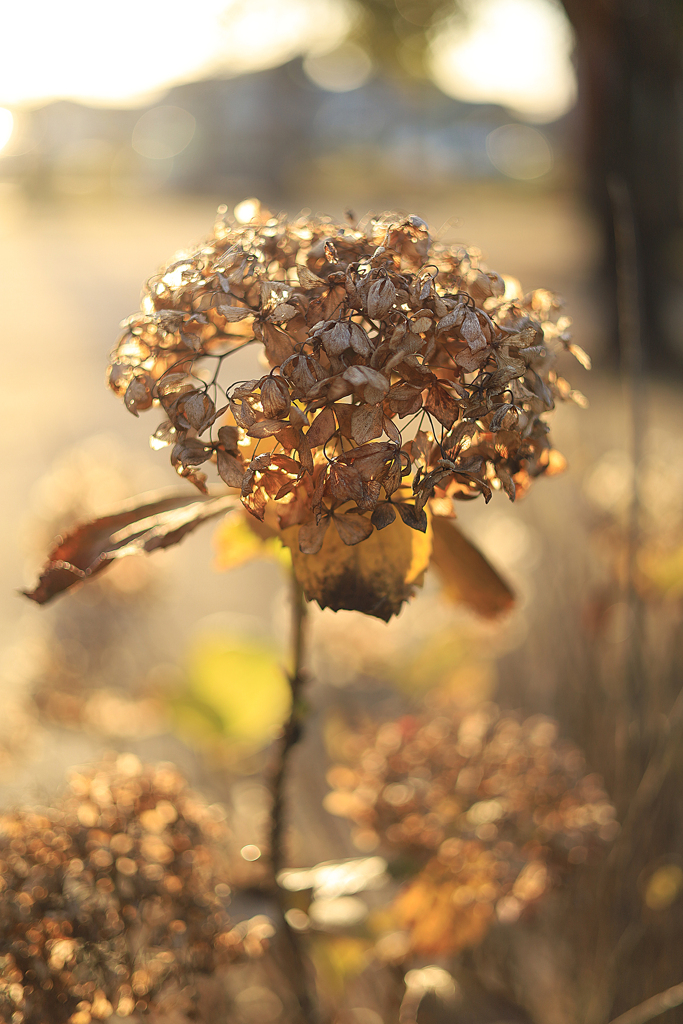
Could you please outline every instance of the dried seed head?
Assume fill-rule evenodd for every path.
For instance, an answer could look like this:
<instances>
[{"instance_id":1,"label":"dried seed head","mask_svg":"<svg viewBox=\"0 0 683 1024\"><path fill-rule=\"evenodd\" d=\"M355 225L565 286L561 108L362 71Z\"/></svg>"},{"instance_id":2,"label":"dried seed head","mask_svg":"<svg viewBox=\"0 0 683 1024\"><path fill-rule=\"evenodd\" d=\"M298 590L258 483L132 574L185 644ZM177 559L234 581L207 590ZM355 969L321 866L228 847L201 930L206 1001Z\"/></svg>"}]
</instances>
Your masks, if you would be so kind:
<instances>
[{"instance_id":1,"label":"dried seed head","mask_svg":"<svg viewBox=\"0 0 683 1024\"><path fill-rule=\"evenodd\" d=\"M250 221L221 216L205 245L152 278L144 292L141 311L128 318L113 357L108 380L133 414L160 403L168 416L163 440L155 433L153 447L172 444L171 461L179 473L204 490L206 477L199 467L214 462L222 482L239 489L246 510L282 531L352 510L366 526L342 533L351 546L391 519L387 510L372 518L379 507L401 501L403 523L423 530L423 511L431 499L436 509L500 489L512 500L554 464L545 419L556 401L578 396L553 368L555 355L567 349L586 365L584 352L571 344L559 299L542 289L525 296L481 265L477 251L431 243L426 224L417 217L386 214L360 228L305 216L292 221L252 205ZM256 340L273 368L267 378L234 385L229 378L230 353ZM245 431L248 441L226 448L219 432L228 424ZM199 360L216 368L207 385L192 374ZM264 472L259 460L268 452L288 462ZM418 449L412 439L416 429L426 440ZM312 545L308 533L301 535L302 551ZM390 458L398 473L385 470Z\"/></svg>"},{"instance_id":2,"label":"dried seed head","mask_svg":"<svg viewBox=\"0 0 683 1024\"><path fill-rule=\"evenodd\" d=\"M407 717L347 735L350 763L334 765L328 774L331 791L324 800L327 811L353 820L362 849L381 844L387 854L410 859L418 871L394 903L396 916L411 934L411 950L426 954L455 952L482 939L493 920L512 921L539 898L575 864L598 859L602 848L619 832L614 810L597 775L586 775L583 756L571 743L557 740L557 723L541 715L523 721L487 703L464 713L444 706L436 714Z\"/></svg>"},{"instance_id":3,"label":"dried seed head","mask_svg":"<svg viewBox=\"0 0 683 1024\"><path fill-rule=\"evenodd\" d=\"M0 1018L29 1024L74 1022L130 1015L135 1006L144 1018L165 1006L170 1011L169 995L184 988L191 995L194 975L212 972L220 963L228 964L246 951L242 933L232 929L225 907L231 890L225 881L227 827L223 816L205 805L171 765L143 766L134 755L126 754L86 772L73 774L67 795L52 809L18 811L0 818L0 862L3 886L0 896Z\"/></svg>"}]
</instances>

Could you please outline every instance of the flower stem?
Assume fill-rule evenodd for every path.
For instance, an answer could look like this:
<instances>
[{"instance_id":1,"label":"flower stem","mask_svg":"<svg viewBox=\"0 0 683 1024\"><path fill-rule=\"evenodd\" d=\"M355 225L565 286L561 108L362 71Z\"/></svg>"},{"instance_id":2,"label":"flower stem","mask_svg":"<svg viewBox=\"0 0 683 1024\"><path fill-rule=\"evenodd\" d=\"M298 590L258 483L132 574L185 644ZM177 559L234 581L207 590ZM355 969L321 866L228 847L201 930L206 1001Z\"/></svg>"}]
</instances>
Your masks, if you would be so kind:
<instances>
[{"instance_id":1,"label":"flower stem","mask_svg":"<svg viewBox=\"0 0 683 1024\"><path fill-rule=\"evenodd\" d=\"M291 694L291 710L283 729L271 776L272 805L270 823L270 859L273 887L281 912L284 944L286 948L286 955L291 967L290 977L299 1006L301 1017L305 1024L317 1024L318 1016L315 1007L315 1000L310 993L307 978L308 972L301 944L301 938L290 926L286 917L287 906L284 891L277 881L278 876L285 864L286 799L285 792L291 753L302 736L306 710L301 698L301 693L306 681L303 666L305 654L305 631L307 616L306 603L302 589L292 571L292 667L288 678Z\"/></svg>"},{"instance_id":2,"label":"flower stem","mask_svg":"<svg viewBox=\"0 0 683 1024\"><path fill-rule=\"evenodd\" d=\"M289 716L283 728L280 746L274 768L271 783L273 800L271 816L270 841L270 857L274 878L282 870L285 860L284 842L285 838L285 786L290 756L294 747L301 738L303 731L305 712L301 699L301 694L305 681L303 666L305 647L305 628L307 617L306 602L300 585L292 573L292 669L288 678L291 694L291 707Z\"/></svg>"}]
</instances>

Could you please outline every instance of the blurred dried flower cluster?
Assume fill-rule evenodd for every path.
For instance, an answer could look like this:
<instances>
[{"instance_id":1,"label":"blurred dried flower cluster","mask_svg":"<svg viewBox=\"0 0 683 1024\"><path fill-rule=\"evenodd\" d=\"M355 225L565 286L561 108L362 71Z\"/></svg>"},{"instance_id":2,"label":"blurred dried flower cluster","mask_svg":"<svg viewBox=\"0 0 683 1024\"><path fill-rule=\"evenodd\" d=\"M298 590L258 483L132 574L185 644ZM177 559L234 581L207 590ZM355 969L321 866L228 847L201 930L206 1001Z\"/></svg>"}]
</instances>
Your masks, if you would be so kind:
<instances>
[{"instance_id":1,"label":"blurred dried flower cluster","mask_svg":"<svg viewBox=\"0 0 683 1024\"><path fill-rule=\"evenodd\" d=\"M152 436L153 447L170 447L172 466L204 492L207 478L199 467L213 461L224 484L239 490L244 507L260 521L272 507L268 522L292 549L295 563L331 544L353 546L400 521L413 531L427 532L427 511L452 518L454 500L469 500L501 488L512 501L540 474L560 471L565 460L551 448L545 416L558 398L584 401L554 369L556 354L566 348L587 364L585 353L569 342L568 320L557 297L542 289L524 295L516 281L485 270L477 250L435 244L420 217L391 214L341 226L326 218L273 216L253 202L238 222L223 207L209 241L152 277L144 292L141 311L128 318L112 358L108 380L133 414L160 405L166 417ZM232 353L252 344L261 345L271 372L248 381L223 380L223 368ZM388 619L408 593L397 601L359 608ZM330 607L358 607L358 597L323 595ZM337 540L328 539L332 522Z\"/></svg>"},{"instance_id":2,"label":"blurred dried flower cluster","mask_svg":"<svg viewBox=\"0 0 683 1024\"><path fill-rule=\"evenodd\" d=\"M417 952L453 952L480 941L495 918L503 922L515 921L526 906L547 892L569 866L596 860L604 843L613 839L618 831L614 810L597 776L584 774L584 758L572 743L557 740L557 724L537 715L524 721L487 703L465 713L446 708L428 716L406 716L398 721L368 727L350 736L345 744L352 767L340 763L332 767L327 777L333 791L324 799L327 810L356 822L355 842L366 850L380 842L416 873L393 905L398 923L410 932L410 948Z\"/></svg>"},{"instance_id":3,"label":"blurred dried flower cluster","mask_svg":"<svg viewBox=\"0 0 683 1024\"><path fill-rule=\"evenodd\" d=\"M2 880L0 899L0 1018L14 1024L62 1024L85 1024L112 1016L184 1021L195 1005L197 976L234 961L240 955L259 955L263 945L258 929L232 928L225 908L230 892L224 873L225 843L229 833L222 817L191 793L173 765L143 766L134 755L126 754L87 773L73 773L66 797L53 808L21 811L0 818L0 865Z\"/></svg>"}]
</instances>

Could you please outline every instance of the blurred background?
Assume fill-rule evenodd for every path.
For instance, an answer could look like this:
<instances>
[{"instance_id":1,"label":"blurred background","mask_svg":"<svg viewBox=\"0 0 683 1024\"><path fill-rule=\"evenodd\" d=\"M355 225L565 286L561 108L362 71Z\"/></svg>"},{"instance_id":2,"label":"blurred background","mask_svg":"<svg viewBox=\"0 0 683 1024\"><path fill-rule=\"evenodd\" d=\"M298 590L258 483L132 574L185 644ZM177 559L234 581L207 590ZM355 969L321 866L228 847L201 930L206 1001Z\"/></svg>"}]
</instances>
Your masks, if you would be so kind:
<instances>
[{"instance_id":1,"label":"blurred background","mask_svg":"<svg viewBox=\"0 0 683 1024\"><path fill-rule=\"evenodd\" d=\"M216 208L256 196L270 209L357 216L396 208L422 216L440 241L478 246L490 268L563 295L576 341L593 358L593 372L568 363L560 369L588 398L588 408L558 408L551 425L555 444L569 459L565 476L539 482L522 504L464 505L459 524L518 591L517 609L501 624L484 623L447 602L434 578L391 625L313 609L310 657L314 727L297 755L299 791L291 854L296 865L358 854L347 825L321 811L330 743L353 715L396 716L438 687L463 705L493 699L508 708L558 717L562 733L580 744L624 815L649 757L682 726L669 715L680 685L683 582L683 248L680 189L682 16L676 0L201 0L196 3L121 0L115 7L72 0L39 3L4 10L0 94L0 248L5 370L3 397L15 459L1 497L0 803L50 799L69 767L113 750L132 750L144 760L171 760L214 797L230 803L236 846L257 843L268 801L260 772L287 703L279 668L286 656L289 615L286 583L275 558L219 572L225 553L211 526L150 560L131 558L85 589L40 610L16 593L33 582L52 537L76 520L106 511L137 493L174 484L166 459L147 445L156 422L135 420L104 389L104 373L120 320L138 308L140 286L161 264L210 233ZM645 847L636 851L613 904L636 929L620 954L617 1012L647 996L629 964L647 959L652 992L678 981L682 874L656 913L643 902L642 873L683 859L675 758L663 776Z\"/></svg>"}]
</instances>

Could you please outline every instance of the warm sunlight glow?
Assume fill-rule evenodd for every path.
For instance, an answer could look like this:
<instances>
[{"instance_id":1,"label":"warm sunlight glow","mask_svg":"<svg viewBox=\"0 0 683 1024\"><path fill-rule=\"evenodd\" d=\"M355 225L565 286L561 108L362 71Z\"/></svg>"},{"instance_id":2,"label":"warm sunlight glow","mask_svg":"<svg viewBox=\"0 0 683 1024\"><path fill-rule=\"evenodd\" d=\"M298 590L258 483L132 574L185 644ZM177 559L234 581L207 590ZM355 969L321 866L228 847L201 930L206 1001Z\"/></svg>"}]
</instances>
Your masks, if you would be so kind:
<instances>
[{"instance_id":1,"label":"warm sunlight glow","mask_svg":"<svg viewBox=\"0 0 683 1024\"><path fill-rule=\"evenodd\" d=\"M159 160L169 159L179 154L188 146L194 135L196 124L195 119L188 111L175 106L161 105L146 111L137 121L132 134L132 147L140 155L148 159Z\"/></svg>"},{"instance_id":2,"label":"warm sunlight glow","mask_svg":"<svg viewBox=\"0 0 683 1024\"><path fill-rule=\"evenodd\" d=\"M537 130L527 125L509 124L497 128L488 135L486 142L487 153L494 166L504 174L509 177L521 180L531 180L547 174L552 168L553 161L551 149L545 137Z\"/></svg>"},{"instance_id":3,"label":"warm sunlight glow","mask_svg":"<svg viewBox=\"0 0 683 1024\"><path fill-rule=\"evenodd\" d=\"M322 89L333 92L346 92L359 88L368 81L372 73L372 61L365 50L353 42L345 42L331 51L321 54L310 54L304 61L304 71L311 80Z\"/></svg>"},{"instance_id":4,"label":"warm sunlight glow","mask_svg":"<svg viewBox=\"0 0 683 1024\"><path fill-rule=\"evenodd\" d=\"M7 144L11 138L14 126L14 119L11 111L5 108L0 108L0 150L2 150Z\"/></svg>"},{"instance_id":5,"label":"warm sunlight glow","mask_svg":"<svg viewBox=\"0 0 683 1024\"><path fill-rule=\"evenodd\" d=\"M352 21L352 7L343 0L212 0L189 6L185 0L118 0L114 6L85 0L65 0L58 4L40 0L37 5L4 5L1 21L3 46L0 64L0 103L11 105L34 105L57 98L68 98L96 105L133 106L152 101L170 85L212 74L236 74L274 66L299 54L330 49L344 40Z\"/></svg>"},{"instance_id":6,"label":"warm sunlight glow","mask_svg":"<svg viewBox=\"0 0 683 1024\"><path fill-rule=\"evenodd\" d=\"M576 81L570 58L573 43L572 31L559 5L550 0L468 0L465 21L455 20L432 41L432 72L434 79L443 91L463 101L502 104L528 121L549 122L565 114L576 100Z\"/></svg>"}]
</instances>

